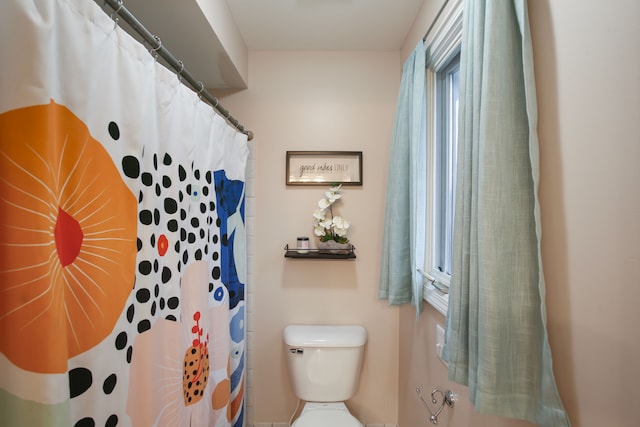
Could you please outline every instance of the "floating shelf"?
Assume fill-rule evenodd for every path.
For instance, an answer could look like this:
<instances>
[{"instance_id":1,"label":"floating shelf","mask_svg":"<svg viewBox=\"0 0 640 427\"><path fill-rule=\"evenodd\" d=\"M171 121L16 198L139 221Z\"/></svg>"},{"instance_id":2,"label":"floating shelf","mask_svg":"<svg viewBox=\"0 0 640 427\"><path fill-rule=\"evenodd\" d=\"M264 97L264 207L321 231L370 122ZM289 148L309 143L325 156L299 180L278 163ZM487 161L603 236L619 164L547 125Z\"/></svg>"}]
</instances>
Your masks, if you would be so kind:
<instances>
[{"instance_id":1,"label":"floating shelf","mask_svg":"<svg viewBox=\"0 0 640 427\"><path fill-rule=\"evenodd\" d=\"M284 258L307 259L355 259L356 257L354 252L355 248L354 249L353 245L348 253L331 253L321 252L317 249L308 249L308 253L298 253L297 250L291 250L287 244L284 249L285 251Z\"/></svg>"}]
</instances>

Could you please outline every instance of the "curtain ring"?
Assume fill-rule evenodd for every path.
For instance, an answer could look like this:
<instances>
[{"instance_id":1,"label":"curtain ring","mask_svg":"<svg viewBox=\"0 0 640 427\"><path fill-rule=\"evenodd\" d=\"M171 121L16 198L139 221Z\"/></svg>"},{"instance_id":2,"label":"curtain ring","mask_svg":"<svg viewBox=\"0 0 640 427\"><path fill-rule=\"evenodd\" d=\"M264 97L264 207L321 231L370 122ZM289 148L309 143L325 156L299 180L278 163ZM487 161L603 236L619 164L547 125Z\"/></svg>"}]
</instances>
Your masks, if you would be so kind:
<instances>
[{"instance_id":1,"label":"curtain ring","mask_svg":"<svg viewBox=\"0 0 640 427\"><path fill-rule=\"evenodd\" d=\"M205 89L204 84L200 81L198 81L199 85L200 85L200 89L197 93L197 94L202 100L202 94L204 93Z\"/></svg>"},{"instance_id":2,"label":"curtain ring","mask_svg":"<svg viewBox=\"0 0 640 427\"><path fill-rule=\"evenodd\" d=\"M160 38L156 35L153 36L153 37L158 43L157 47L153 48L152 49L153 52L157 52L162 46L162 43Z\"/></svg>"},{"instance_id":3,"label":"curtain ring","mask_svg":"<svg viewBox=\"0 0 640 427\"><path fill-rule=\"evenodd\" d=\"M111 18L114 22L114 31L118 26L118 24L119 20L118 15L123 6L123 0L118 0L118 5L117 9L114 9L110 16ZM106 0L105 3L106 5Z\"/></svg>"},{"instance_id":4,"label":"curtain ring","mask_svg":"<svg viewBox=\"0 0 640 427\"><path fill-rule=\"evenodd\" d=\"M180 82L182 82L182 74L181 74L184 70L184 63L180 60L178 60L178 64L180 64L180 70L177 71L177 75Z\"/></svg>"},{"instance_id":5,"label":"curtain ring","mask_svg":"<svg viewBox=\"0 0 640 427\"><path fill-rule=\"evenodd\" d=\"M115 11L116 14L120 14L119 13L123 6L123 0L118 0L118 7Z\"/></svg>"}]
</instances>

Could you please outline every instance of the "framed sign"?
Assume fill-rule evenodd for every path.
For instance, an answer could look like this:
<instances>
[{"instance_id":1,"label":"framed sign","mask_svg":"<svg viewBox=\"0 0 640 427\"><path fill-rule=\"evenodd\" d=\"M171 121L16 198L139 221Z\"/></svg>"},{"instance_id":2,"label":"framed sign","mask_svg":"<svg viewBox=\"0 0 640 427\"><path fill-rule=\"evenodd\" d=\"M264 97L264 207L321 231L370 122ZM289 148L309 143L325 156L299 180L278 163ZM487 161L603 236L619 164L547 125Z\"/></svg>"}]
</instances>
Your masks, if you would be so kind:
<instances>
[{"instance_id":1,"label":"framed sign","mask_svg":"<svg viewBox=\"0 0 640 427\"><path fill-rule=\"evenodd\" d=\"M286 151L286 185L329 185L334 183L345 185L362 185L362 170L363 164L362 151Z\"/></svg>"}]
</instances>

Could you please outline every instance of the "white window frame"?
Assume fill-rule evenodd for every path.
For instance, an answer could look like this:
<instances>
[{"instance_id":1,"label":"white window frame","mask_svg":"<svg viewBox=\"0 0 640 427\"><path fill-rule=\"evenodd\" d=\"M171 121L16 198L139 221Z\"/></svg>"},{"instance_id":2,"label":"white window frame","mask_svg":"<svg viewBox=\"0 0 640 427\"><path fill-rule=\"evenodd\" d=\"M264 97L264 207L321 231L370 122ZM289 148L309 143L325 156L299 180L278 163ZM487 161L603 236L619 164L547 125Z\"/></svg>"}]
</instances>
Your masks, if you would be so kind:
<instances>
[{"instance_id":1,"label":"white window frame","mask_svg":"<svg viewBox=\"0 0 640 427\"><path fill-rule=\"evenodd\" d=\"M450 280L450 276L440 271L435 265L434 249L436 232L436 200L437 196L436 181L437 162L436 153L436 144L438 129L436 111L437 95L436 91L437 79L437 74L448 66L450 62L460 51L462 32L463 0L454 0L443 13L441 18L433 27L433 32L425 42L427 55L426 85L427 89L427 171L428 175L427 202L427 216L426 220L427 234L424 279L424 299L437 310L446 316L448 308L448 288Z\"/></svg>"}]
</instances>

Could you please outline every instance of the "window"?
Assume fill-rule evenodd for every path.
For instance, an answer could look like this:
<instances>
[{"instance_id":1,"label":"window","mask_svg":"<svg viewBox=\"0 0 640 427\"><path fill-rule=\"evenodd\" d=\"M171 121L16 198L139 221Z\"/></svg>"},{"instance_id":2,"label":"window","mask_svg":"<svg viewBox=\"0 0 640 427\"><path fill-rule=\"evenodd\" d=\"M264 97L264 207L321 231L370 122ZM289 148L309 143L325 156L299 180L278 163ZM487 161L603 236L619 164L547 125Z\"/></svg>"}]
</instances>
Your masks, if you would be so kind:
<instances>
[{"instance_id":1,"label":"window","mask_svg":"<svg viewBox=\"0 0 640 427\"><path fill-rule=\"evenodd\" d=\"M455 210L455 183L456 175L459 88L460 57L458 53L445 67L442 71L436 72L436 111L435 166L435 201L434 205L435 225L433 243L434 247L433 258L433 267L438 271L448 276L451 276L452 266L453 222Z\"/></svg>"},{"instance_id":2,"label":"window","mask_svg":"<svg viewBox=\"0 0 640 427\"><path fill-rule=\"evenodd\" d=\"M427 57L427 92L428 96L427 113L427 172L428 192L426 225L427 229L427 247L425 263L425 299L443 314L446 314L448 303L448 289L452 269L453 235L453 222L455 211L455 191L458 127L458 115L460 88L460 46L462 31L462 1L456 0L446 12L440 24L435 30L431 39L426 41Z\"/></svg>"}]
</instances>

